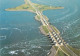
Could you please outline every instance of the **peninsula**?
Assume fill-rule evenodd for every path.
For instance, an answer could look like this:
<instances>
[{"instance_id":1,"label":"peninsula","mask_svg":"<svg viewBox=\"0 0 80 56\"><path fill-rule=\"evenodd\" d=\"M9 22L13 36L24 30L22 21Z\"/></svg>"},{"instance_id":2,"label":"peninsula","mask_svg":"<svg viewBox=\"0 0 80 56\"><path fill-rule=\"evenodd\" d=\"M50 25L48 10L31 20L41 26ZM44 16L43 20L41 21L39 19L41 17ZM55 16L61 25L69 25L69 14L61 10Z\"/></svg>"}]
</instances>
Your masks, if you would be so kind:
<instances>
[{"instance_id":1,"label":"peninsula","mask_svg":"<svg viewBox=\"0 0 80 56\"><path fill-rule=\"evenodd\" d=\"M36 14L35 19L41 22L42 24L42 26L40 28L41 32L47 36L50 40L52 44L52 47L50 51L47 55L50 56L80 56L80 50L73 48L64 41L60 35L60 33L58 29L54 26L49 23L48 19L45 15L44 16L42 12L45 10L54 9L52 10L59 9L64 9L64 7L60 7L52 6L42 5L33 3L29 0L24 0L25 2L25 4L18 6L14 8L9 8L4 10L9 11L28 11L32 12Z\"/></svg>"},{"instance_id":2,"label":"peninsula","mask_svg":"<svg viewBox=\"0 0 80 56\"><path fill-rule=\"evenodd\" d=\"M18 6L14 8L10 8L4 10L8 11L28 11L36 13L35 9L27 2L25 4ZM32 3L36 8L38 8L39 11L42 12L45 10L54 9L63 9L65 7L59 7L53 6L43 5ZM25 0L25 1L26 1L27 0Z\"/></svg>"}]
</instances>

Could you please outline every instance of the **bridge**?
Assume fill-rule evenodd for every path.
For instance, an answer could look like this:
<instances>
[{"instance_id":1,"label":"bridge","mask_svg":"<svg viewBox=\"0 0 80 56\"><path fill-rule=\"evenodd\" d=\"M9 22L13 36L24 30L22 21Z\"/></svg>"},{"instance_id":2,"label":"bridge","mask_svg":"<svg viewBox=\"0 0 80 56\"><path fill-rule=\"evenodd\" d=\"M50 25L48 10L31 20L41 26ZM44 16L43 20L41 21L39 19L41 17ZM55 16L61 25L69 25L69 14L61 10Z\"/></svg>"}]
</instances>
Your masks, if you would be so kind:
<instances>
[{"instance_id":1,"label":"bridge","mask_svg":"<svg viewBox=\"0 0 80 56\"><path fill-rule=\"evenodd\" d=\"M70 56L77 56L74 52L67 47L66 44L60 35L56 33L56 32L49 23L44 16L39 10L38 8L34 6L30 0L24 0L27 5L27 3L30 4L32 6L38 16L40 16L40 20L42 24L42 25L46 26L49 32L49 36L48 34L49 39L51 39L51 40L53 44L53 45L58 46L65 54L66 52L60 47L63 46L64 46L67 51L70 52L71 55L67 55Z\"/></svg>"},{"instance_id":2,"label":"bridge","mask_svg":"<svg viewBox=\"0 0 80 56\"><path fill-rule=\"evenodd\" d=\"M37 15L40 16L40 20L44 26L46 26L49 31L49 35L47 36L51 37L52 41L55 43L56 42L55 46L56 44L56 46L59 45L63 45L64 41L63 43L63 39L60 38L60 34L59 36L55 31L55 29L54 31L51 25L50 25L48 21L47 21L43 15L38 9L39 8L37 8L32 4L30 0L27 0L27 1L35 10Z\"/></svg>"}]
</instances>

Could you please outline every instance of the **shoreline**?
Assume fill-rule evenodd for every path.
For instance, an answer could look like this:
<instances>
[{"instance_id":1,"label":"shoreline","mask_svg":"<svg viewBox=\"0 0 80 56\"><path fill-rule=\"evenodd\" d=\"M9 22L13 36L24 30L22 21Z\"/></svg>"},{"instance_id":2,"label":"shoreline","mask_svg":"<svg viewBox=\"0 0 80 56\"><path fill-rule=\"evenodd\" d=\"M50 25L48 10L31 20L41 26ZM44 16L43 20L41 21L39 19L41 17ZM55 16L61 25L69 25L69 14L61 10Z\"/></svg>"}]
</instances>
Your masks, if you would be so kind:
<instances>
[{"instance_id":1,"label":"shoreline","mask_svg":"<svg viewBox=\"0 0 80 56\"><path fill-rule=\"evenodd\" d=\"M21 10L11 10L5 9L5 11L26 11L30 12L35 13L34 11L25 9Z\"/></svg>"},{"instance_id":2,"label":"shoreline","mask_svg":"<svg viewBox=\"0 0 80 56\"><path fill-rule=\"evenodd\" d=\"M43 35L47 36L49 34L47 33L46 33L42 27L42 25L38 28L40 28L40 31Z\"/></svg>"},{"instance_id":3,"label":"shoreline","mask_svg":"<svg viewBox=\"0 0 80 56\"><path fill-rule=\"evenodd\" d=\"M32 10L23 9L23 10L8 10L8 9L5 9L5 11L28 11L28 12L31 12L36 14L36 16L34 16L34 19L40 22L40 20L39 20L40 18L37 17L37 14ZM46 36L49 35L44 31L44 29L42 28L42 25L39 27L40 28L40 32ZM47 22L49 19L47 18L47 16L44 15L46 18ZM43 13L43 11L46 11L46 10L43 10L41 13ZM53 9L49 9L49 10L53 10ZM59 30L54 26L53 27L55 27L60 32ZM54 9L55 11L56 9ZM60 9L60 8L59 8ZM62 8L61 9L62 9ZM47 9L48 10L48 9Z\"/></svg>"},{"instance_id":4,"label":"shoreline","mask_svg":"<svg viewBox=\"0 0 80 56\"><path fill-rule=\"evenodd\" d=\"M11 9L13 10L7 9L4 10L8 11L28 11L36 14L36 16L34 16L35 20L40 21L39 19L40 19L37 14L38 13L34 13L37 12L33 10L33 8L30 9L32 10L26 9L22 10L24 9L20 10L17 10L13 9L15 10ZM46 37L48 35L47 31L49 30L46 30L46 26L41 25L39 28L41 33L45 35ZM53 9L49 9L49 8L45 10L43 8L42 11L40 9L41 13L43 13L43 11L49 10L53 10L62 9L65 7L57 7ZM53 47L54 46L53 44L50 50L51 51L50 55L52 56L54 56L56 52L54 51L56 50L52 50L57 48ZM60 34L60 31L56 28L57 27L53 26L50 28L54 27L53 28L55 32L56 30L57 29L59 34ZM67 53L64 49L66 48L62 49ZM48 17L47 20L49 20ZM44 14L43 16L45 16ZM51 39L50 41L52 41ZM46 17L47 17L47 16L46 15ZM55 52L55 53L54 54L54 52ZM51 54L52 54L53 55L51 55Z\"/></svg>"},{"instance_id":5,"label":"shoreline","mask_svg":"<svg viewBox=\"0 0 80 56\"><path fill-rule=\"evenodd\" d=\"M61 8L57 8L51 9L43 10L42 12L49 10L53 10L64 9L64 7L59 7Z\"/></svg>"}]
</instances>

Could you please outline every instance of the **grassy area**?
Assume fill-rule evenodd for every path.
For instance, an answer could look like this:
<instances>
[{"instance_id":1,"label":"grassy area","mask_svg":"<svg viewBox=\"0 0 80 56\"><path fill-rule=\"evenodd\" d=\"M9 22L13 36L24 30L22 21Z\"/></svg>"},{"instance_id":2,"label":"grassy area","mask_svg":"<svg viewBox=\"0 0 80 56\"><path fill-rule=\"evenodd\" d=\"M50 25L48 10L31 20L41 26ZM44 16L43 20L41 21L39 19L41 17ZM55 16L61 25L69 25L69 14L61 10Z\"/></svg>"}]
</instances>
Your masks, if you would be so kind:
<instances>
[{"instance_id":1,"label":"grassy area","mask_svg":"<svg viewBox=\"0 0 80 56\"><path fill-rule=\"evenodd\" d=\"M64 53L59 49L56 55L54 56L68 56Z\"/></svg>"},{"instance_id":2,"label":"grassy area","mask_svg":"<svg viewBox=\"0 0 80 56\"><path fill-rule=\"evenodd\" d=\"M58 46L54 46L54 47L57 51L58 47Z\"/></svg>"},{"instance_id":3,"label":"grassy area","mask_svg":"<svg viewBox=\"0 0 80 56\"><path fill-rule=\"evenodd\" d=\"M34 17L38 20L40 20L42 18L38 15L37 15ZM48 19L44 14L43 16L45 17L46 21L48 21Z\"/></svg>"},{"instance_id":4,"label":"grassy area","mask_svg":"<svg viewBox=\"0 0 80 56\"><path fill-rule=\"evenodd\" d=\"M25 10L25 9L33 11L35 10L28 4L24 4L19 6L18 6L14 8L10 8L6 9L7 11L11 10L9 11L13 10L11 11L16 10L14 11L21 10Z\"/></svg>"},{"instance_id":5,"label":"grassy area","mask_svg":"<svg viewBox=\"0 0 80 56\"><path fill-rule=\"evenodd\" d=\"M20 10L18 11L23 10L23 11L26 10L35 12L34 8L28 3L29 4L24 4L16 7L14 8L9 8L4 10L11 11L15 11ZM63 7L56 7L52 6L52 7L44 5L43 5L32 3L35 7L37 9L42 12L42 11L50 9L63 9Z\"/></svg>"},{"instance_id":6,"label":"grassy area","mask_svg":"<svg viewBox=\"0 0 80 56\"><path fill-rule=\"evenodd\" d=\"M49 32L46 26L42 26L43 30L47 33L49 33Z\"/></svg>"},{"instance_id":7,"label":"grassy area","mask_svg":"<svg viewBox=\"0 0 80 56\"><path fill-rule=\"evenodd\" d=\"M40 22L40 16L36 15L35 17L37 21L38 19Z\"/></svg>"},{"instance_id":8,"label":"grassy area","mask_svg":"<svg viewBox=\"0 0 80 56\"><path fill-rule=\"evenodd\" d=\"M36 8L40 10L38 11L42 11L50 9L63 9L65 7L61 7L51 6L46 5L36 4L33 3Z\"/></svg>"},{"instance_id":9,"label":"grassy area","mask_svg":"<svg viewBox=\"0 0 80 56\"><path fill-rule=\"evenodd\" d=\"M58 50L57 54L55 56L67 56L67 54L71 56L71 54L65 48L64 46L60 46L61 47L61 49L58 49L58 47L54 46L56 50ZM80 49L76 49L68 45L66 46L71 49L70 50L72 50L76 55L80 56ZM61 49L63 49L61 50ZM62 50L64 50L62 51ZM63 51L64 51L64 52Z\"/></svg>"},{"instance_id":10,"label":"grassy area","mask_svg":"<svg viewBox=\"0 0 80 56\"><path fill-rule=\"evenodd\" d=\"M79 56L80 56L80 49L76 49L68 45L67 45L73 52Z\"/></svg>"},{"instance_id":11,"label":"grassy area","mask_svg":"<svg viewBox=\"0 0 80 56\"><path fill-rule=\"evenodd\" d=\"M47 22L49 19L46 17L48 16L43 15Z\"/></svg>"},{"instance_id":12,"label":"grassy area","mask_svg":"<svg viewBox=\"0 0 80 56\"><path fill-rule=\"evenodd\" d=\"M64 53L59 49L56 55L54 56L68 56Z\"/></svg>"},{"instance_id":13,"label":"grassy area","mask_svg":"<svg viewBox=\"0 0 80 56\"><path fill-rule=\"evenodd\" d=\"M40 16L37 15L37 18L40 19Z\"/></svg>"},{"instance_id":14,"label":"grassy area","mask_svg":"<svg viewBox=\"0 0 80 56\"><path fill-rule=\"evenodd\" d=\"M41 6L43 7L39 8L41 12L42 11L52 9L63 9L63 7L57 7L51 6L53 7L47 6Z\"/></svg>"},{"instance_id":15,"label":"grassy area","mask_svg":"<svg viewBox=\"0 0 80 56\"><path fill-rule=\"evenodd\" d=\"M51 25L57 34L60 34L60 32L57 28L52 25Z\"/></svg>"},{"instance_id":16,"label":"grassy area","mask_svg":"<svg viewBox=\"0 0 80 56\"><path fill-rule=\"evenodd\" d=\"M71 56L71 54L66 50L64 46L61 46L61 49L66 53Z\"/></svg>"},{"instance_id":17,"label":"grassy area","mask_svg":"<svg viewBox=\"0 0 80 56\"><path fill-rule=\"evenodd\" d=\"M76 55L80 56L80 49L76 49L68 45L67 44L68 49L69 47L71 51L72 50ZM61 46L62 50L64 51L69 55L71 55L65 48L64 46Z\"/></svg>"}]
</instances>

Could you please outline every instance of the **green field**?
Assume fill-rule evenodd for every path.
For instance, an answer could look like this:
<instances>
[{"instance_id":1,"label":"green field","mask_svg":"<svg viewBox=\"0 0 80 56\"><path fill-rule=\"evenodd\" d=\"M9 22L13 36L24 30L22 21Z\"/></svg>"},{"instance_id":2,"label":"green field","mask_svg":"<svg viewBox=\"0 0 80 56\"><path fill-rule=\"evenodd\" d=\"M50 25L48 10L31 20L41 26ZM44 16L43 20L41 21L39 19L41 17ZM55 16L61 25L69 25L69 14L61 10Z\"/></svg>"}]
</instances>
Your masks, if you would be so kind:
<instances>
[{"instance_id":1,"label":"green field","mask_svg":"<svg viewBox=\"0 0 80 56\"><path fill-rule=\"evenodd\" d=\"M56 55L54 56L68 56L64 53L59 49Z\"/></svg>"},{"instance_id":2,"label":"green field","mask_svg":"<svg viewBox=\"0 0 80 56\"><path fill-rule=\"evenodd\" d=\"M54 46L54 47L56 50L56 52L55 56L67 56L58 46Z\"/></svg>"},{"instance_id":3,"label":"green field","mask_svg":"<svg viewBox=\"0 0 80 56\"><path fill-rule=\"evenodd\" d=\"M79 56L80 56L80 49L76 49L72 47L69 45L67 45L73 52Z\"/></svg>"},{"instance_id":4,"label":"green field","mask_svg":"<svg viewBox=\"0 0 80 56\"><path fill-rule=\"evenodd\" d=\"M58 50L58 51L55 56L68 56L69 55L69 56L73 56L71 55L72 54L67 51L64 46L60 46L59 50L57 46L54 46L56 50ZM80 49L76 49L70 46L70 45L66 45L68 48L73 51L76 55L80 56ZM60 49L60 48L62 48ZM62 50L61 50L62 49Z\"/></svg>"},{"instance_id":5,"label":"green field","mask_svg":"<svg viewBox=\"0 0 80 56\"><path fill-rule=\"evenodd\" d=\"M28 4L24 4L19 6L18 6L14 8L9 8L4 10L11 11L19 11L17 10L22 11L20 10L26 11L24 10L34 11L34 9L32 8L33 7Z\"/></svg>"},{"instance_id":6,"label":"green field","mask_svg":"<svg viewBox=\"0 0 80 56\"><path fill-rule=\"evenodd\" d=\"M10 8L4 10L8 11L26 11L35 12L34 8L29 4L25 4L18 6L14 8ZM43 5L32 3L38 10L42 12L42 11L50 9L63 9L63 7L59 7L51 6L52 7L45 5Z\"/></svg>"},{"instance_id":7,"label":"green field","mask_svg":"<svg viewBox=\"0 0 80 56\"><path fill-rule=\"evenodd\" d=\"M66 46L61 46L61 49L67 54L71 56L71 55L67 50L65 47Z\"/></svg>"},{"instance_id":8,"label":"green field","mask_svg":"<svg viewBox=\"0 0 80 56\"><path fill-rule=\"evenodd\" d=\"M42 26L43 30L47 33L49 33L48 28L47 30L47 26Z\"/></svg>"},{"instance_id":9,"label":"green field","mask_svg":"<svg viewBox=\"0 0 80 56\"><path fill-rule=\"evenodd\" d=\"M55 26L51 25L57 34L60 34L60 32Z\"/></svg>"}]
</instances>

